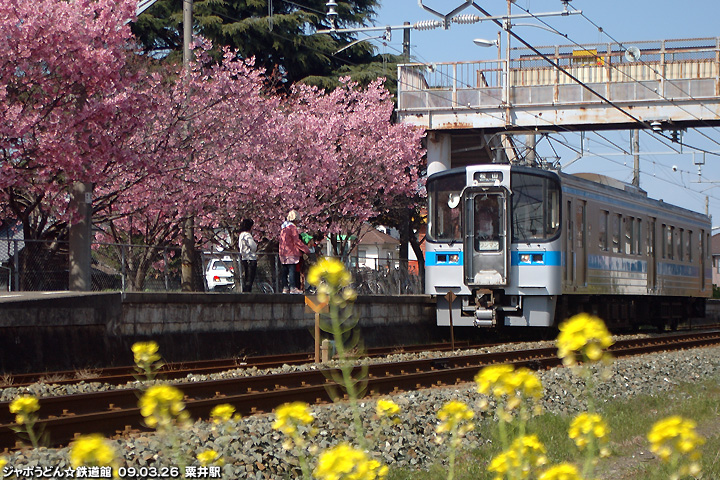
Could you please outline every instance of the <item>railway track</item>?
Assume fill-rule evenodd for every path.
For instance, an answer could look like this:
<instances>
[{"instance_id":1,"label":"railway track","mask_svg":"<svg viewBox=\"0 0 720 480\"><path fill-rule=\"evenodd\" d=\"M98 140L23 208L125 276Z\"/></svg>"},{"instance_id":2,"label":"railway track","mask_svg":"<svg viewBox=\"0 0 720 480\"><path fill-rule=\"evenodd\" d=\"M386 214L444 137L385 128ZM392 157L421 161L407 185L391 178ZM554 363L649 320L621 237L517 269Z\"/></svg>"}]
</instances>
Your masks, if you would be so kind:
<instances>
[{"instance_id":1,"label":"railway track","mask_svg":"<svg viewBox=\"0 0 720 480\"><path fill-rule=\"evenodd\" d=\"M285 365L300 365L314 362L314 353L305 352L301 353L210 360L167 363L157 372L158 377L164 380L173 380L183 378L190 374L197 375L206 375L241 368L254 368L263 369L276 368ZM102 383L112 385L120 385L137 380L138 373L133 366L121 366L96 369L70 370L7 375L8 381L5 386L26 387L38 382L59 385L75 384L81 381ZM368 357L379 357L397 353L411 353L425 351L435 351L440 352L452 350L450 342L423 345L407 346L378 347L366 349L363 356ZM493 343L473 345L468 341L455 342L455 349L482 348L498 345Z\"/></svg>"},{"instance_id":2,"label":"railway track","mask_svg":"<svg viewBox=\"0 0 720 480\"><path fill-rule=\"evenodd\" d=\"M288 373L263 375L178 384L185 395L186 408L193 418L208 418L213 406L230 402L243 415L266 412L285 402L298 401L319 404L334 401L328 392L334 385L331 369L319 369ZM437 386L445 386L472 381L479 369L486 365L506 363L536 369L549 368L561 365L554 347L479 354L459 355L441 358L370 364L367 371L367 391L370 396ZM142 392L137 389L117 389L109 391L76 395L41 398L37 427L49 434L49 443L54 446L64 445L78 433L100 432L108 436L146 429L143 425L137 402ZM706 331L648 338L620 340L610 349L616 358L653 352L701 347L720 343L720 331ZM0 449L12 449L18 447L13 416L9 413L8 402L0 402Z\"/></svg>"}]
</instances>

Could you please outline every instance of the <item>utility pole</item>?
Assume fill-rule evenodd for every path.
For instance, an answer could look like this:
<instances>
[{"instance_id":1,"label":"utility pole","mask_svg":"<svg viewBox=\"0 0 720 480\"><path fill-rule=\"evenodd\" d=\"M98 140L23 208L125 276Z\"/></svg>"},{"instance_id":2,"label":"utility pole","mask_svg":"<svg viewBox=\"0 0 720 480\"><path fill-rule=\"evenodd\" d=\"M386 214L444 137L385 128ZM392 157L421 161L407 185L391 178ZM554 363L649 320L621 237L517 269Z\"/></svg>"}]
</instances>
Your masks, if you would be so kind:
<instances>
[{"instance_id":1,"label":"utility pole","mask_svg":"<svg viewBox=\"0 0 720 480\"><path fill-rule=\"evenodd\" d=\"M194 218L191 216L184 220L181 250L181 291L188 292L194 291L194 273L196 265L195 254ZM190 101L189 94L189 73L191 54L190 46L192 37L193 0L183 0L183 32L184 36L183 49L183 64L186 74L185 81L188 89L186 102L187 101L188 106ZM192 135L189 123L186 127L188 136ZM189 157L189 161L193 158Z\"/></svg>"},{"instance_id":2,"label":"utility pole","mask_svg":"<svg viewBox=\"0 0 720 480\"><path fill-rule=\"evenodd\" d=\"M633 186L638 187L640 186L640 165L639 142L639 129L633 129L633 135L632 148L634 160L634 164L632 184Z\"/></svg>"},{"instance_id":3,"label":"utility pole","mask_svg":"<svg viewBox=\"0 0 720 480\"><path fill-rule=\"evenodd\" d=\"M69 291L91 291L91 254L92 232L92 196L93 184L89 182L74 181L72 188L69 206L70 210L69 245Z\"/></svg>"},{"instance_id":4,"label":"utility pole","mask_svg":"<svg viewBox=\"0 0 720 480\"><path fill-rule=\"evenodd\" d=\"M403 34L403 56L406 62L410 63L410 22L405 21L404 24L407 28L404 29Z\"/></svg>"}]
</instances>

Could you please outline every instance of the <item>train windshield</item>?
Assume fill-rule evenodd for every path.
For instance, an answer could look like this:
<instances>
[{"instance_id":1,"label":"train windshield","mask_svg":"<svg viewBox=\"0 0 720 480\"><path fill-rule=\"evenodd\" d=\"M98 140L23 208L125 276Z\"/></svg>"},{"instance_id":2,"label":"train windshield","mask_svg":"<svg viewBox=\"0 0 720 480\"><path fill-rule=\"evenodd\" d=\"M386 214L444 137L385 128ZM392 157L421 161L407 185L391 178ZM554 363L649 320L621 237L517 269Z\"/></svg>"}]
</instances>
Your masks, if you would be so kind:
<instances>
[{"instance_id":1,"label":"train windshield","mask_svg":"<svg viewBox=\"0 0 720 480\"><path fill-rule=\"evenodd\" d=\"M558 234L560 227L560 189L559 182L548 177L516 172L511 174L512 202L512 242L534 242L550 240Z\"/></svg>"},{"instance_id":2,"label":"train windshield","mask_svg":"<svg viewBox=\"0 0 720 480\"><path fill-rule=\"evenodd\" d=\"M441 175L436 178L430 177L427 182L426 186L429 199L429 227L428 234L430 239L437 242L453 243L462 241L461 226L461 194L466 182L465 171L456 173Z\"/></svg>"}]
</instances>

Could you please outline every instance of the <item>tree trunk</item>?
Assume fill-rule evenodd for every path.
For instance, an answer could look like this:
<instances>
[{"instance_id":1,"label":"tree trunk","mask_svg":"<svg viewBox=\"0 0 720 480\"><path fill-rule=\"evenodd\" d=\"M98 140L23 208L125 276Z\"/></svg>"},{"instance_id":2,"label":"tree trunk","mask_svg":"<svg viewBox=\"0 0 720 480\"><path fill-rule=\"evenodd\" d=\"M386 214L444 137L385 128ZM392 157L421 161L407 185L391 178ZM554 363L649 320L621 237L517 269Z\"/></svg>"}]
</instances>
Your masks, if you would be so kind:
<instances>
[{"instance_id":1,"label":"tree trunk","mask_svg":"<svg viewBox=\"0 0 720 480\"><path fill-rule=\"evenodd\" d=\"M194 228L194 218L190 217L184 221L181 255L181 290L184 292L190 292L195 291L194 286L195 255L194 254L195 247Z\"/></svg>"}]
</instances>

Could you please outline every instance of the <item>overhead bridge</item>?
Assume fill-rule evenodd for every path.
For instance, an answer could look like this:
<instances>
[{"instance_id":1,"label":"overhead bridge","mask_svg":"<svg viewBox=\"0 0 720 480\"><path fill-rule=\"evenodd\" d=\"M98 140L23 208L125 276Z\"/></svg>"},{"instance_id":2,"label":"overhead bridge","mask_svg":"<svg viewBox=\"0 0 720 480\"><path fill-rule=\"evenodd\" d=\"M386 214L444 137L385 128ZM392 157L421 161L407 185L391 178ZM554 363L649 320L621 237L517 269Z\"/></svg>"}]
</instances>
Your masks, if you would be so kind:
<instances>
[{"instance_id":1,"label":"overhead bridge","mask_svg":"<svg viewBox=\"0 0 720 480\"><path fill-rule=\"evenodd\" d=\"M509 63L506 59L489 61L400 65L398 75L398 116L401 121L436 131L481 129L485 132L539 130L543 131L645 128L668 130L720 125L720 38L706 38L608 44L537 47L537 51L517 48L512 50Z\"/></svg>"}]
</instances>

